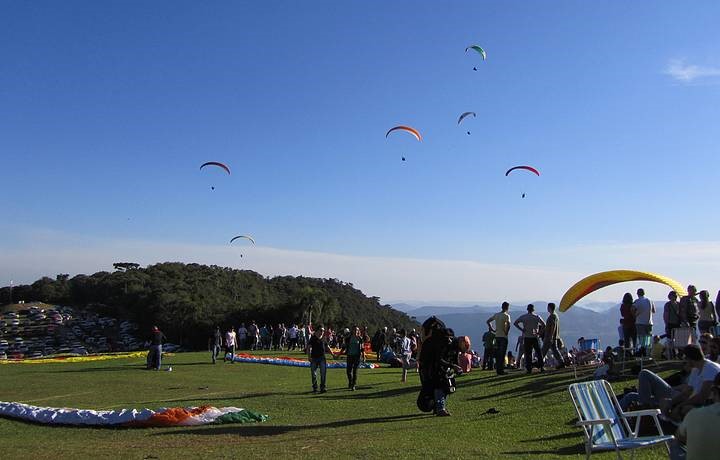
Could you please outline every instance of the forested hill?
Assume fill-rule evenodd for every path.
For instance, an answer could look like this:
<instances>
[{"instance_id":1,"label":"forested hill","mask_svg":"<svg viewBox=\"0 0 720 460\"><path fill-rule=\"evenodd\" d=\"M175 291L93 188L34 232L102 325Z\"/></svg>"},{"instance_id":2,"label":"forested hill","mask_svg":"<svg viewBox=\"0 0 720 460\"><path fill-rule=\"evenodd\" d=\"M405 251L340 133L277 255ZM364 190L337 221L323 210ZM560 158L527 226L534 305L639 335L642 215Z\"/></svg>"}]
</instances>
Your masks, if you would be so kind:
<instances>
[{"instance_id":1,"label":"forested hill","mask_svg":"<svg viewBox=\"0 0 720 460\"><path fill-rule=\"evenodd\" d=\"M405 314L379 303L378 297L368 297L348 283L339 280L286 276L267 278L253 271L175 262L155 264L142 269L135 264L115 264L117 271L74 276L59 275L54 279L44 277L29 285L20 285L12 288L12 300L36 301L90 309L109 316L135 321L146 330L153 324L160 326L173 341L196 347L206 346L209 331L216 325L225 327L255 320L259 323L306 323L310 318L313 324L323 324L338 327L366 325L371 334L379 327L417 327L416 323ZM5 287L0 290L1 303L9 302L11 296L10 287Z\"/></svg>"}]
</instances>

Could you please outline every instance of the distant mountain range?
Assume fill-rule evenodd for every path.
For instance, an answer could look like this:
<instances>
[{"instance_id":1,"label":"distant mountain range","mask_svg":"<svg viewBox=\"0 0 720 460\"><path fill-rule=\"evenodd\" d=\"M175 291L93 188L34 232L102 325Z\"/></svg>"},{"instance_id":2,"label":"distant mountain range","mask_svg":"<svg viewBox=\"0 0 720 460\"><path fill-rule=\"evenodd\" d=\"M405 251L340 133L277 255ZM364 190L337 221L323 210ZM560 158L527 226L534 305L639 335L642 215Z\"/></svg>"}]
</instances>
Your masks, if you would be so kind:
<instances>
[{"instance_id":1,"label":"distant mountain range","mask_svg":"<svg viewBox=\"0 0 720 460\"><path fill-rule=\"evenodd\" d=\"M579 337L599 339L601 348L611 345L615 346L619 340L618 329L620 316L618 303L609 302L594 302L579 306L574 306L564 313L559 313L561 336L568 346L577 342ZM443 320L447 326L453 328L456 334L469 336L476 350L482 350L482 336L487 329L486 320L500 310L499 303L492 305L488 303L456 306L440 305L428 305L420 306L402 302L391 306L406 313L421 323L427 318L434 315ZM538 301L521 304L511 304L510 315L513 321L526 312L525 306L529 303L533 303L536 311L543 319L547 319L547 303ZM654 315L655 332L661 331L663 327L661 309L662 302L654 302L659 311ZM510 341L512 351L521 331L511 326Z\"/></svg>"}]
</instances>

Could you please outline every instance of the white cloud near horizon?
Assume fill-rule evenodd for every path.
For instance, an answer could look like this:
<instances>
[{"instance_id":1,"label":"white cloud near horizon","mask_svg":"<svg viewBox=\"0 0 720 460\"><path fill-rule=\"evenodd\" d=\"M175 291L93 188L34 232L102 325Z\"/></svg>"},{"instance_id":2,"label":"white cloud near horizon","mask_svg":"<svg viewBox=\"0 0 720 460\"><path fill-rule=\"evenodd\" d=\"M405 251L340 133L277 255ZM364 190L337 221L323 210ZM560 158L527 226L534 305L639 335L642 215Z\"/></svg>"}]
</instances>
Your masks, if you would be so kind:
<instances>
[{"instance_id":1,"label":"white cloud near horizon","mask_svg":"<svg viewBox=\"0 0 720 460\"><path fill-rule=\"evenodd\" d=\"M611 244L560 247L527 253L527 260L506 264L491 264L475 261L372 257L280 249L267 247L238 247L184 244L126 240L97 240L48 234L38 240L5 250L0 263L0 285L7 285L11 279L17 284L31 282L43 276L54 276L59 273L88 274L103 270L112 272L112 263L120 261L136 262L145 265L168 261L214 265L253 270L265 276L289 275L340 279L351 283L367 295L380 297L381 301L417 299L435 299L453 302L542 301L558 301L567 288L589 274L610 269L632 269L656 272L673 278L683 284L694 283L701 289L718 289L716 275L720 270L720 242L682 242L639 244ZM642 284L652 299L664 299L668 288L654 283L626 283L603 289L587 297L585 301L616 301L627 291L632 292Z\"/></svg>"},{"instance_id":2,"label":"white cloud near horizon","mask_svg":"<svg viewBox=\"0 0 720 460\"><path fill-rule=\"evenodd\" d=\"M690 83L698 79L716 77L720 77L720 67L707 67L689 64L686 64L684 60L678 59L670 60L664 72L675 80L684 83Z\"/></svg>"}]
</instances>

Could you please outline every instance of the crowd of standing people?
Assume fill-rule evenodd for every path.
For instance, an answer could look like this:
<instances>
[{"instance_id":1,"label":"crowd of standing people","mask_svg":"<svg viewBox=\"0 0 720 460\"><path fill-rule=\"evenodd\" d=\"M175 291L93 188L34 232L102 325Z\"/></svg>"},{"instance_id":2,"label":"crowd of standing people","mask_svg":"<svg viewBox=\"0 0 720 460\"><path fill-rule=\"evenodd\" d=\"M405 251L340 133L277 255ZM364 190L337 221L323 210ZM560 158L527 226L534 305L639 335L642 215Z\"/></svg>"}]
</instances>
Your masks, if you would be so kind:
<instances>
[{"instance_id":1,"label":"crowd of standing people","mask_svg":"<svg viewBox=\"0 0 720 460\"><path fill-rule=\"evenodd\" d=\"M486 320L488 330L482 338L485 346L482 369L493 369L493 364L498 375L505 375L507 367L519 366L523 356L525 365L526 373L531 374L533 368L539 368L541 373L545 371L545 358L551 351L557 369L566 367L565 360L559 352L563 345L560 333L560 323L559 318L555 311L556 307L555 303L549 303L547 307L548 314L547 320L543 320L536 312L533 304L527 305L527 313L522 315L512 323L509 311L510 304L504 301L500 311ZM511 324L515 326L521 333L516 349L518 353L517 359L507 350Z\"/></svg>"}]
</instances>

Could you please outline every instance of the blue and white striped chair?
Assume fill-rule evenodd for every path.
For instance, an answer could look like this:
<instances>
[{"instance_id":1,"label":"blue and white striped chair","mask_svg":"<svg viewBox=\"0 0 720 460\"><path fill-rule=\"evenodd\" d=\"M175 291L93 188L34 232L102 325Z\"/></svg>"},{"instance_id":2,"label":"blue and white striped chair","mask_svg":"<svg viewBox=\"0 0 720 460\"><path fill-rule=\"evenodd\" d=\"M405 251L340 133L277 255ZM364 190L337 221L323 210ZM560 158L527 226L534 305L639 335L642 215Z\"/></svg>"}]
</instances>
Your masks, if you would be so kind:
<instances>
[{"instance_id":1,"label":"blue and white striped chair","mask_svg":"<svg viewBox=\"0 0 720 460\"><path fill-rule=\"evenodd\" d=\"M671 435L664 435L658 419L659 409L653 409L628 412L623 412L620 407L611 385L605 380L598 380L573 384L568 388L577 412L579 420L576 424L584 429L585 437L586 459L590 458L592 452L615 450L619 459L623 459L620 451L652 446L664 442L669 453L669 442L675 438ZM649 416L654 419L659 435L642 437L638 437L640 422L642 416ZM634 430L631 429L628 418L635 418Z\"/></svg>"}]
</instances>

